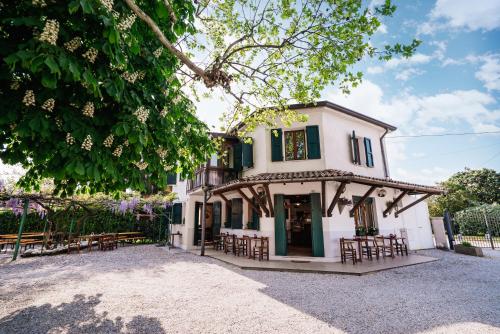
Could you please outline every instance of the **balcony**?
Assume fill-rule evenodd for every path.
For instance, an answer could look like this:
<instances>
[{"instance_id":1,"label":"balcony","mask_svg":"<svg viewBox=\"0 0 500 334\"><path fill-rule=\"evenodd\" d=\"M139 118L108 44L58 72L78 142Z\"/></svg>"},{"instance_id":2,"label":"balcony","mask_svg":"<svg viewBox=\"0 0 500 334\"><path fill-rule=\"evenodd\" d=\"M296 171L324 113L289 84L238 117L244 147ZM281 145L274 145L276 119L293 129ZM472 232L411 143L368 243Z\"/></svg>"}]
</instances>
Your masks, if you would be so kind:
<instances>
[{"instance_id":1,"label":"balcony","mask_svg":"<svg viewBox=\"0 0 500 334\"><path fill-rule=\"evenodd\" d=\"M207 176L208 180L207 179L208 186L217 186L236 179L238 177L238 173L234 170L229 168L217 167L202 167L196 171L193 179L187 181L187 191L190 192L195 190L199 188L203 185L203 180L205 173L206 169L208 174Z\"/></svg>"}]
</instances>

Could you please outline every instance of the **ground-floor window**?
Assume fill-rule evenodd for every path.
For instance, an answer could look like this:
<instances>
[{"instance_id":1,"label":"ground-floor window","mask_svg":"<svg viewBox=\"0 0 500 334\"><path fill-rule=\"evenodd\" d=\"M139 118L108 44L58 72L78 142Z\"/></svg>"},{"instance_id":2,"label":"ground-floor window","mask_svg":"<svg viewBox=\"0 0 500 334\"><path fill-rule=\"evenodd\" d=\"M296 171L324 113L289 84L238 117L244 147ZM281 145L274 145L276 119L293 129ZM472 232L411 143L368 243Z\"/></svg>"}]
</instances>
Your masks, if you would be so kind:
<instances>
[{"instance_id":1,"label":"ground-floor window","mask_svg":"<svg viewBox=\"0 0 500 334\"><path fill-rule=\"evenodd\" d=\"M374 199L372 198L367 198L354 212L354 218L356 231L360 231L364 232L364 234L368 233L372 233L377 230L375 218ZM357 204L361 198L357 196L353 196L353 203Z\"/></svg>"}]
</instances>

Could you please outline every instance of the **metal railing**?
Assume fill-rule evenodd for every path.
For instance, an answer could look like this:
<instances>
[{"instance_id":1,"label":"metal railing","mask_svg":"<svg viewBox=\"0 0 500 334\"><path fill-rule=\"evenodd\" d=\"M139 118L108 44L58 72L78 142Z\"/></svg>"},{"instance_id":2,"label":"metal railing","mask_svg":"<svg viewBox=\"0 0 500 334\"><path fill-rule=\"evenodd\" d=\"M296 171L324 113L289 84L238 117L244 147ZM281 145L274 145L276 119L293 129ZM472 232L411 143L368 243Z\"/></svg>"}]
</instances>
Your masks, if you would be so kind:
<instances>
[{"instance_id":1,"label":"metal railing","mask_svg":"<svg viewBox=\"0 0 500 334\"><path fill-rule=\"evenodd\" d=\"M461 244L465 242L469 243L473 246L489 248L500 248L500 214L493 212L488 212L481 210L475 210L471 211L466 210L456 213L452 219L452 225L454 240L454 244Z\"/></svg>"},{"instance_id":2,"label":"metal railing","mask_svg":"<svg viewBox=\"0 0 500 334\"><path fill-rule=\"evenodd\" d=\"M205 169L207 172L207 186L215 186L223 184L236 179L238 177L238 173L234 170L229 168L213 167L202 167L196 171L193 179L187 181L187 192L193 191L199 188L203 185L203 179L205 176Z\"/></svg>"}]
</instances>

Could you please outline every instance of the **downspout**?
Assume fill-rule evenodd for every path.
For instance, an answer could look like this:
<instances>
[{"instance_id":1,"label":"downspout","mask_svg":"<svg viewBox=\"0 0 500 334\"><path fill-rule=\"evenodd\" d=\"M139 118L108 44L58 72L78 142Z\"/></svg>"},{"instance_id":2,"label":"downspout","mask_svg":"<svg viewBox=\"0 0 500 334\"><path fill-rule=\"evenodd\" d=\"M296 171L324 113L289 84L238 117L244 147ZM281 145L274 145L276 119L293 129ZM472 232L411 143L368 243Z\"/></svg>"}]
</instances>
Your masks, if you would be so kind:
<instances>
[{"instance_id":1,"label":"downspout","mask_svg":"<svg viewBox=\"0 0 500 334\"><path fill-rule=\"evenodd\" d=\"M380 138L380 143L382 156L384 171L385 178L389 178L389 173L386 158L385 146L384 142L384 138L387 134L389 131L390 130L386 128L385 132L384 133Z\"/></svg>"}]
</instances>

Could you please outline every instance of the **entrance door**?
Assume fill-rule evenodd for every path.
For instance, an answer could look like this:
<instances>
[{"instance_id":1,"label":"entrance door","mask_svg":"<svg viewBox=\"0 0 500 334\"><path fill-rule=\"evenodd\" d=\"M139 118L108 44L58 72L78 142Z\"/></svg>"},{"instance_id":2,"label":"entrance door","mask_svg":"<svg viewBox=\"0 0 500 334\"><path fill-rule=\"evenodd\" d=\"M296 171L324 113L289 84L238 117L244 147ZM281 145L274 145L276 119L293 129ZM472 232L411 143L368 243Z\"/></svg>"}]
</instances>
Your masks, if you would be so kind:
<instances>
[{"instance_id":1,"label":"entrance door","mask_svg":"<svg viewBox=\"0 0 500 334\"><path fill-rule=\"evenodd\" d=\"M214 229L218 229L220 232L220 211L219 209L218 220L214 222L214 214L213 210L214 208L212 203L207 203L206 210L206 216L205 214L206 219L205 240L208 241L212 241L214 233L213 234ZM194 245L199 245L201 238L201 223L202 211L203 203L197 202L195 204L195 217L194 240ZM218 224L218 227L215 225Z\"/></svg>"},{"instance_id":2,"label":"entrance door","mask_svg":"<svg viewBox=\"0 0 500 334\"><path fill-rule=\"evenodd\" d=\"M312 250L313 256L318 257L324 257L324 243L323 236L321 204L320 193L311 193L311 214L312 246Z\"/></svg>"}]
</instances>

